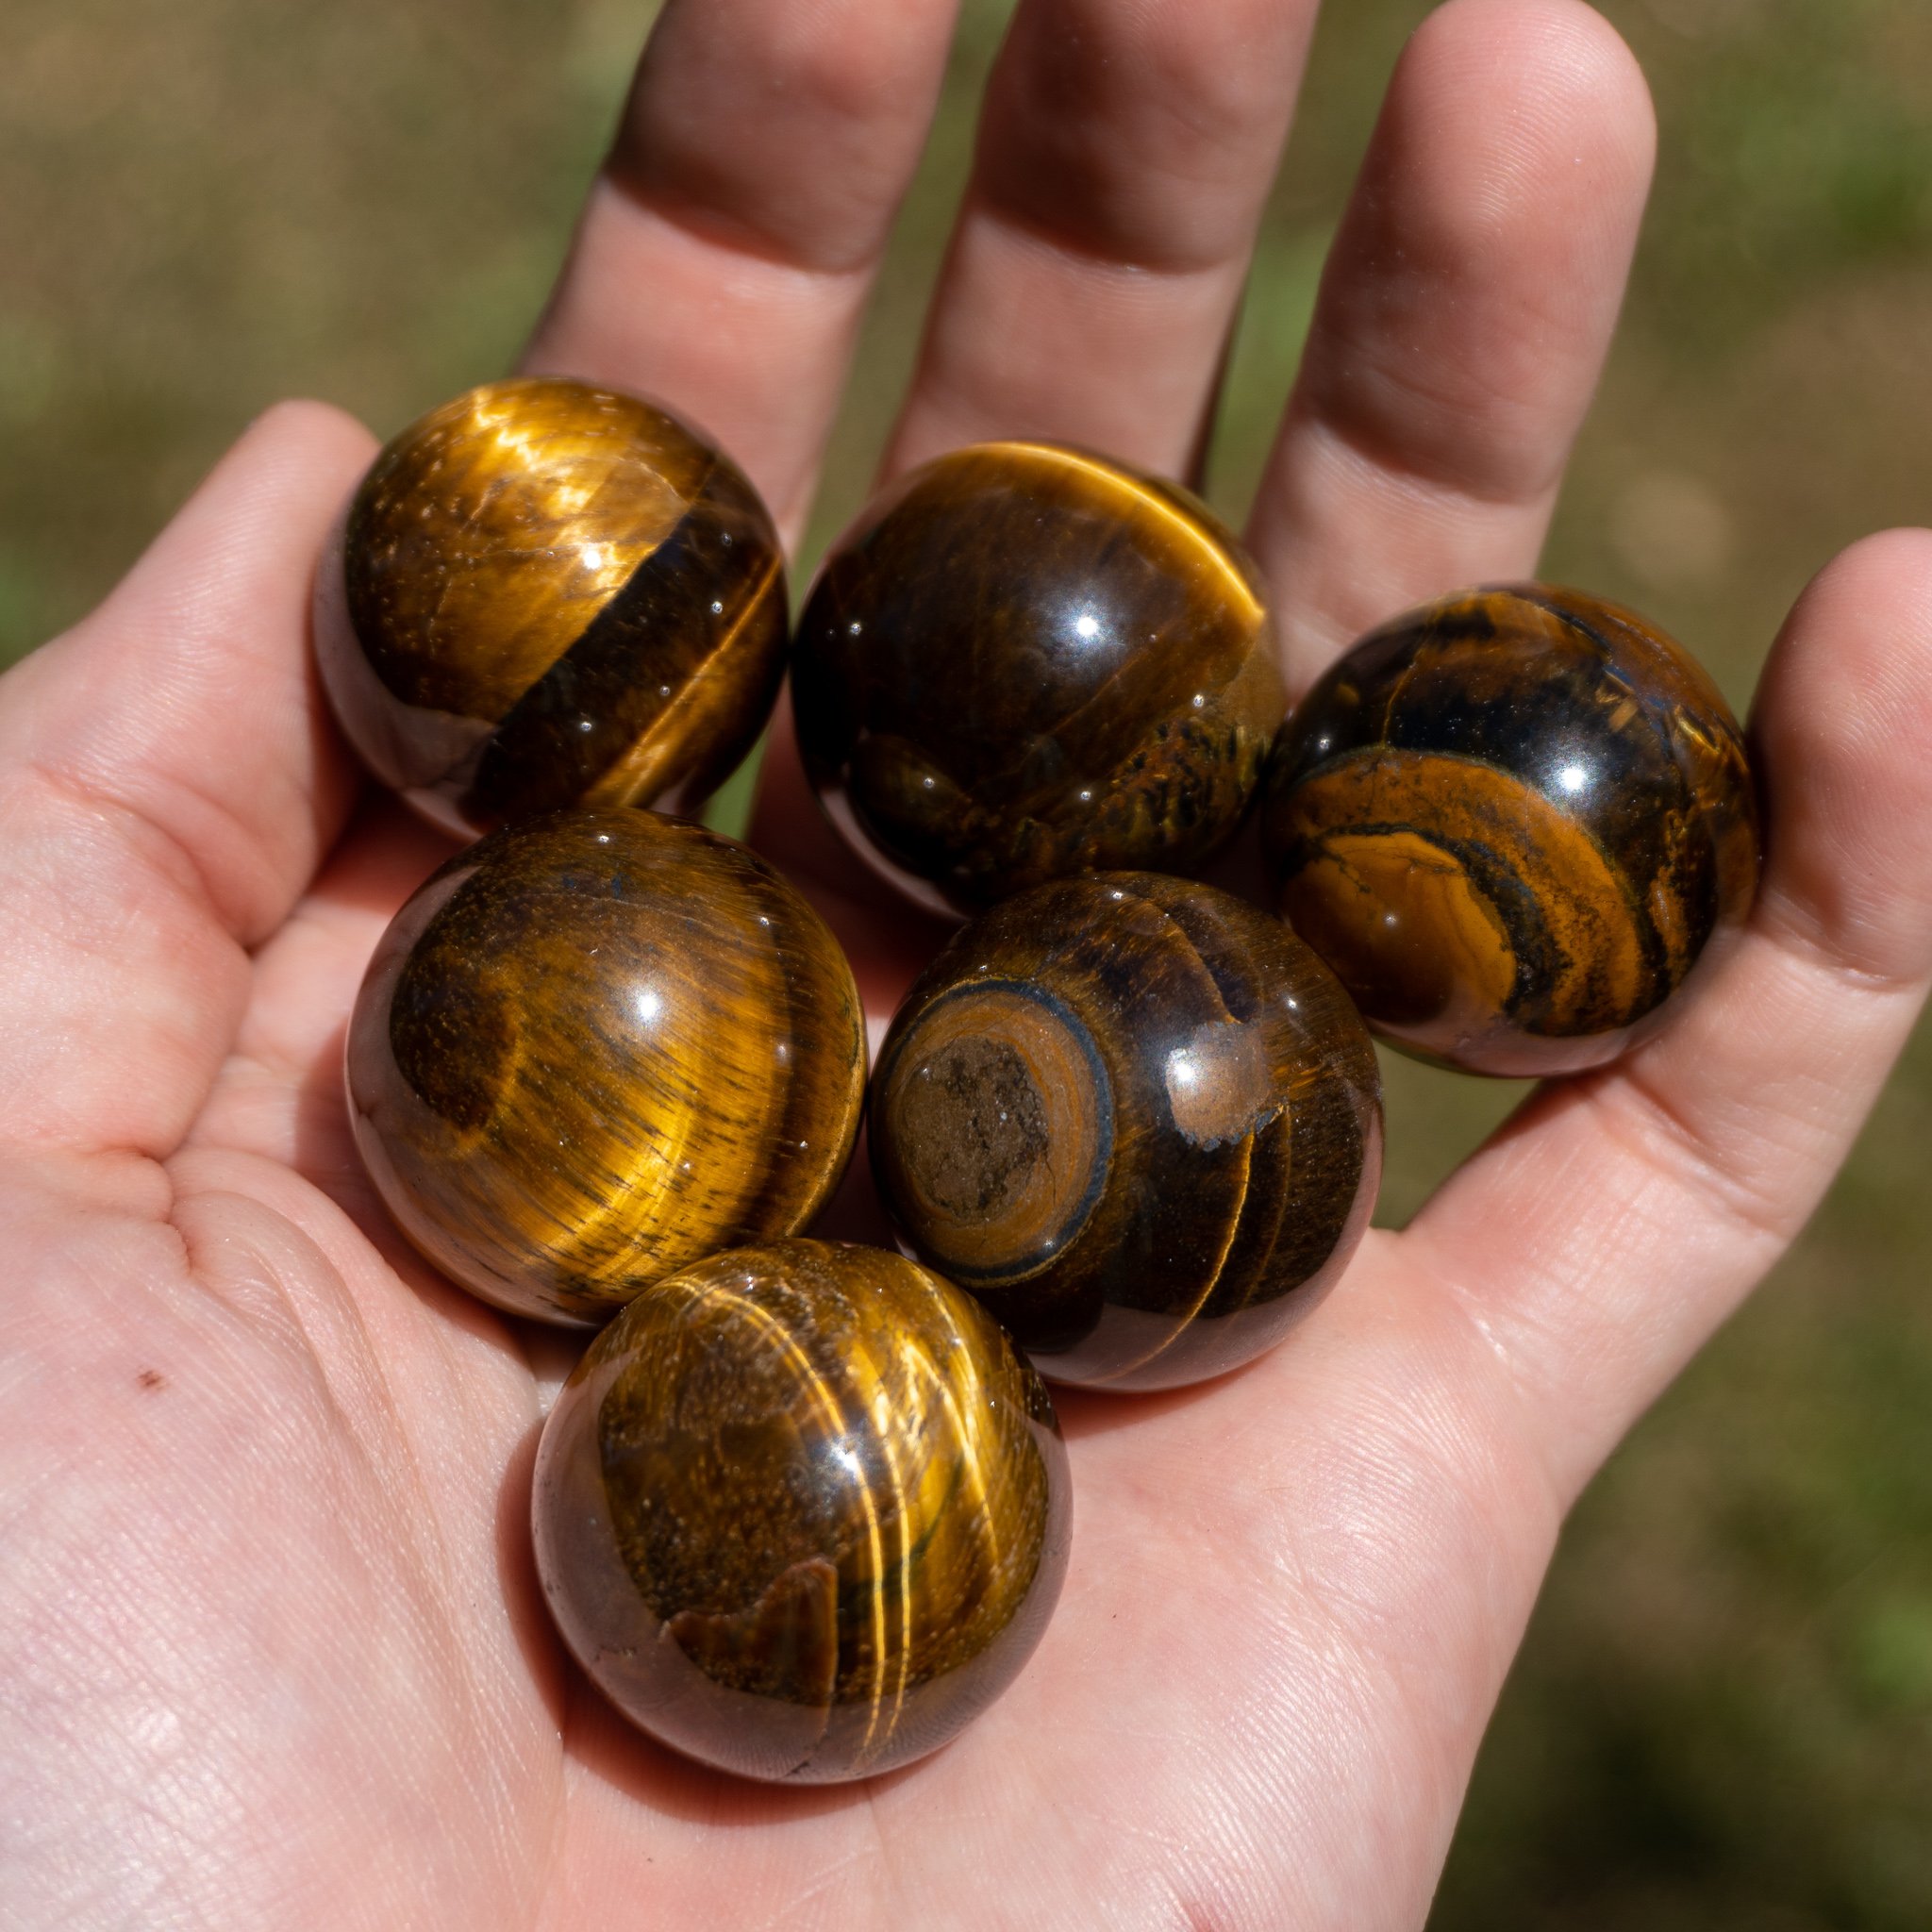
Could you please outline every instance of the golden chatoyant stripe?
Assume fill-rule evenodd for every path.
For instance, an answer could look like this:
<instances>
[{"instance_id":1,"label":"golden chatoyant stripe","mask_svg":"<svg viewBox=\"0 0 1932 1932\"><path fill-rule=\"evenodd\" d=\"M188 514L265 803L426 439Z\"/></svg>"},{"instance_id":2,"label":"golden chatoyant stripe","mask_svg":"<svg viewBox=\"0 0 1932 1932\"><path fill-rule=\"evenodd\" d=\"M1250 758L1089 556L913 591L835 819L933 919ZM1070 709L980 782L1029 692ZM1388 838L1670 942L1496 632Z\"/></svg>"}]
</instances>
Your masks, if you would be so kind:
<instances>
[{"instance_id":1,"label":"golden chatoyant stripe","mask_svg":"<svg viewBox=\"0 0 1932 1932\"><path fill-rule=\"evenodd\" d=\"M1137 478L1107 463L1057 444L1028 441L1013 441L1004 446L1024 451L1046 467L1072 470L1151 514L1184 548L1201 559L1212 575L1218 577L1249 622L1258 625L1267 614L1247 579L1211 532L1174 503Z\"/></svg>"},{"instance_id":2,"label":"golden chatoyant stripe","mask_svg":"<svg viewBox=\"0 0 1932 1932\"><path fill-rule=\"evenodd\" d=\"M1093 1386L1103 1386L1139 1372L1166 1353L1199 1315L1218 1285L1242 1224L1252 1185L1254 1137L1251 1132L1239 1141L1239 1174L1233 1209L1224 1220L1215 1258L1188 1303L1164 1313L1172 1325L1158 1342L1094 1379ZM1194 941L1167 908L1139 893L1135 896L1160 915L1165 926L1199 963L1211 992L1209 1018L1239 1024L1227 1007L1222 988Z\"/></svg>"}]
</instances>

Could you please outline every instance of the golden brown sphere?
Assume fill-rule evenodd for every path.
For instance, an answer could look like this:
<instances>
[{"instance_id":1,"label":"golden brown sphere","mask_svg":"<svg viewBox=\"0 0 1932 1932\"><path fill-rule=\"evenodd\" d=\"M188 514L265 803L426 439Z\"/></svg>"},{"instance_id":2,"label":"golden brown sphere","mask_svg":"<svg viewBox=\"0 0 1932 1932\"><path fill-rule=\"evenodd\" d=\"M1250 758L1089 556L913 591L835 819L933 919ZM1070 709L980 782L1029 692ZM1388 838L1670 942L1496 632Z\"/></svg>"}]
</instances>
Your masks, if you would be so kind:
<instances>
[{"instance_id":1,"label":"golden brown sphere","mask_svg":"<svg viewBox=\"0 0 1932 1932\"><path fill-rule=\"evenodd\" d=\"M600 1336L560 1394L538 1450L533 1508L537 1559L549 1607L571 1651L624 1714L659 1740L710 1765L768 1781L827 1782L891 1771L943 1744L1007 1689L1036 1645L1059 1593L1071 1541L1067 1457L1043 1385L972 1298L900 1256L797 1240L715 1256L650 1287Z\"/></svg>"},{"instance_id":2,"label":"golden brown sphere","mask_svg":"<svg viewBox=\"0 0 1932 1932\"><path fill-rule=\"evenodd\" d=\"M1534 1076L1573 1073L1606 1062L1650 1030L1701 959L1741 927L1754 899L1759 864L1757 809L1742 738L1724 697L1684 649L1636 614L1584 594L1534 585L1460 592L1369 633L1319 681L1282 729L1270 774L1262 825L1283 914L1333 968L1376 1033L1420 1057L1479 1074Z\"/></svg>"},{"instance_id":3,"label":"golden brown sphere","mask_svg":"<svg viewBox=\"0 0 1932 1932\"><path fill-rule=\"evenodd\" d=\"M878 497L829 554L801 616L792 666L794 709L803 761L833 823L872 867L930 910L972 911L1024 887L1090 868L1132 867L1181 872L1202 865L1237 827L1258 780L1284 702L1272 617L1257 570L1230 531L1185 490L1098 458L1047 443L1008 441L962 449L909 474Z\"/></svg>"},{"instance_id":4,"label":"golden brown sphere","mask_svg":"<svg viewBox=\"0 0 1932 1932\"><path fill-rule=\"evenodd\" d=\"M1278 1342L1339 1277L1370 1219L1382 1161L1379 1079L1369 1035L1332 975L1280 922L1215 887L1160 875L1120 874L1047 884L1007 902L962 929L908 993L882 1047L870 1099L871 1153L880 1191L908 1242L924 1259L978 1295L1052 1380L1124 1389L1166 1388L1224 1373Z\"/></svg>"},{"instance_id":5,"label":"golden brown sphere","mask_svg":"<svg viewBox=\"0 0 1932 1932\"><path fill-rule=\"evenodd\" d=\"M696 804L737 765L765 724L782 673L787 601L780 547L768 512L731 460L660 408L636 398L561 378L526 376L475 388L408 427L382 451L353 498L318 577L316 637L322 676L345 735L373 772L442 826L467 834L568 806Z\"/></svg>"},{"instance_id":6,"label":"golden brown sphere","mask_svg":"<svg viewBox=\"0 0 1932 1932\"><path fill-rule=\"evenodd\" d=\"M346 1074L356 1140L373 1181L405 1234L441 1270L484 1299L513 1312L572 1324L603 1321L649 1283L719 1249L800 1231L825 1202L847 1165L859 1120L865 1074L864 1026L854 976L833 936L805 901L754 853L698 826L637 810L562 813L494 834L448 861L403 908L375 952L350 1024Z\"/></svg>"}]
</instances>

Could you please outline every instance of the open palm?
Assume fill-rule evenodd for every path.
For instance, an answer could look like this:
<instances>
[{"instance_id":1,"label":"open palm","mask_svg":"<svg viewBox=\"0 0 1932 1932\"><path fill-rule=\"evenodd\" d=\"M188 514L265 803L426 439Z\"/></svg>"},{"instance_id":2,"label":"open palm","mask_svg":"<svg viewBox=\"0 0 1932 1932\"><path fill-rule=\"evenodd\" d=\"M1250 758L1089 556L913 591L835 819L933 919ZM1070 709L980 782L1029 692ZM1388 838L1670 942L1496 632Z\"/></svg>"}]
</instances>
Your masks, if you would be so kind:
<instances>
[{"instance_id":1,"label":"open palm","mask_svg":"<svg viewBox=\"0 0 1932 1932\"><path fill-rule=\"evenodd\" d=\"M1813 585L1773 655L1753 725L1768 790L1769 873L1749 936L1658 1040L1615 1071L1545 1091L1399 1235L1373 1236L1341 1287L1278 1354L1209 1389L1144 1401L1066 1400L1078 1504L1073 1569L1058 1618L1018 1686L955 1746L912 1770L854 1789L765 1791L687 1766L630 1734L565 1664L534 1596L524 1521L541 1395L569 1354L442 1285L398 1243L358 1176L340 1098L341 1030L375 936L444 848L358 791L307 670L307 586L325 527L372 448L346 418L296 405L258 424L103 609L8 677L0 732L0 1212L10 1257L0 1330L0 1920L22 1926L946 1925L1415 1927L1424 1914L1479 1737L1571 1499L1631 1421L1776 1257L1826 1186L1914 1018L1932 970L1932 537L1871 539ZM1450 0L1407 49L1326 275L1316 325L1250 533L1278 595L1297 689L1359 627L1455 584L1528 574L1614 319L1650 164L1650 111L1629 56L1579 0ZM1193 467L1315 0L1024 0L989 94L975 172L890 464L1000 433L1058 436L1173 474ZM930 117L950 24L946 0L671 0L530 362L658 395L723 438L797 535L885 232ZM888 1009L932 934L884 904L825 841L780 734L758 837L835 918L874 1005Z\"/></svg>"}]
</instances>

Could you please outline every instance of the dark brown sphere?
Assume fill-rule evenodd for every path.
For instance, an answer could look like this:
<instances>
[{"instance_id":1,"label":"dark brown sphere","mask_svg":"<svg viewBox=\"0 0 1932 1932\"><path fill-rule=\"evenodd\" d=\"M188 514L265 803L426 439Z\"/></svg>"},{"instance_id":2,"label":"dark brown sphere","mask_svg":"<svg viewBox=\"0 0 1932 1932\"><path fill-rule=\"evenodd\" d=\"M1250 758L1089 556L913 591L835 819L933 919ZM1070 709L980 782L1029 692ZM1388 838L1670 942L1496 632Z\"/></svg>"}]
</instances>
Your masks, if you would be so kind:
<instances>
[{"instance_id":1,"label":"dark brown sphere","mask_svg":"<svg viewBox=\"0 0 1932 1932\"><path fill-rule=\"evenodd\" d=\"M902 1766L946 1742L1007 1689L1037 1644L1059 1593L1071 1541L1071 1496L1065 1450L1042 1383L972 1298L912 1262L876 1250L791 1241L712 1257L649 1288L597 1340L558 1397L538 1450L533 1509L537 1560L549 1607L572 1653L625 1716L664 1744L746 1777L809 1783L858 1778Z\"/></svg>"},{"instance_id":2,"label":"dark brown sphere","mask_svg":"<svg viewBox=\"0 0 1932 1932\"><path fill-rule=\"evenodd\" d=\"M1229 530L1179 487L1070 449L1017 441L965 448L915 471L883 491L829 554L802 614L794 653L793 699L803 761L834 824L873 867L928 909L971 911L1035 883L1098 866L1185 872L1203 864L1236 828L1257 785L1284 704L1273 620L1257 570Z\"/></svg>"},{"instance_id":3,"label":"dark brown sphere","mask_svg":"<svg viewBox=\"0 0 1932 1932\"><path fill-rule=\"evenodd\" d=\"M1332 974L1280 922L1215 887L1156 874L1108 874L1050 884L1015 897L962 929L908 993L883 1044L870 1098L871 1153L879 1188L910 1247L979 1297L1054 1381L1127 1389L1167 1388L1221 1374L1274 1346L1316 1303L1344 1269L1372 1212L1382 1162L1379 1077L1369 1036Z\"/></svg>"},{"instance_id":4,"label":"dark brown sphere","mask_svg":"<svg viewBox=\"0 0 1932 1932\"><path fill-rule=\"evenodd\" d=\"M405 1235L441 1271L484 1299L512 1312L569 1324L601 1322L650 1283L716 1250L801 1231L838 1185L855 1142L866 1075L862 1014L852 973L833 936L808 904L757 855L703 828L640 810L561 813L491 836L450 860L405 905L375 949L347 1036L347 1084L356 1140L372 1179Z\"/></svg>"},{"instance_id":5,"label":"dark brown sphere","mask_svg":"<svg viewBox=\"0 0 1932 1932\"><path fill-rule=\"evenodd\" d=\"M381 452L353 499L318 575L316 638L322 676L344 733L372 771L441 825L468 834L573 805L691 807L732 771L765 725L782 675L786 608L782 553L769 515L747 479L722 453L653 404L563 378L528 377L478 387L409 425Z\"/></svg>"},{"instance_id":6,"label":"dark brown sphere","mask_svg":"<svg viewBox=\"0 0 1932 1932\"><path fill-rule=\"evenodd\" d=\"M1680 646L1632 612L1579 593L1532 585L1461 592L1372 631L1327 673L1283 727L1271 768L1262 827L1283 914L1336 972L1376 1033L1422 1058L1477 1073L1525 1077L1573 1073L1608 1061L1649 1029L1701 959L1743 924L1755 896L1759 862L1757 808L1740 731L1716 686Z\"/></svg>"}]
</instances>

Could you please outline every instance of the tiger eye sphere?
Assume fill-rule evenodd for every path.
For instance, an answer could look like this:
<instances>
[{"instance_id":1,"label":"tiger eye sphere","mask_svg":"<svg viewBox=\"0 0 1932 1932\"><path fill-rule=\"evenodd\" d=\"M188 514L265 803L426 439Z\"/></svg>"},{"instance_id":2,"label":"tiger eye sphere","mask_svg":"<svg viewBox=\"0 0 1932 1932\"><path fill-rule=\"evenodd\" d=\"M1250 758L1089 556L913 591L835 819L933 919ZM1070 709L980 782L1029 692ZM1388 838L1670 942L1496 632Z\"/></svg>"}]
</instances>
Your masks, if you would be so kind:
<instances>
[{"instance_id":1,"label":"tiger eye sphere","mask_svg":"<svg viewBox=\"0 0 1932 1932\"><path fill-rule=\"evenodd\" d=\"M1344 1268L1371 1215L1382 1163L1379 1077L1369 1036L1331 974L1281 923L1217 888L1156 874L1105 874L1037 887L964 927L909 992L883 1043L870 1098L871 1153L880 1191L908 1243L924 1260L976 1294L1054 1381L1127 1389L1166 1388L1219 1374L1272 1347L1316 1304Z\"/></svg>"},{"instance_id":2,"label":"tiger eye sphere","mask_svg":"<svg viewBox=\"0 0 1932 1932\"><path fill-rule=\"evenodd\" d=\"M829 554L801 615L791 674L797 733L805 766L831 819L863 859L928 910L971 911L1033 884L1096 866L1186 872L1203 863L1234 831L1257 785L1284 704L1273 621L1255 565L1209 510L1181 488L1075 450L1018 441L962 449L909 474L878 497Z\"/></svg>"},{"instance_id":3,"label":"tiger eye sphere","mask_svg":"<svg viewBox=\"0 0 1932 1932\"><path fill-rule=\"evenodd\" d=\"M810 1783L863 1777L901 1766L945 1743L1007 1689L1037 1643L1061 1589L1071 1538L1067 1457L1044 1386L972 1297L899 1255L793 1240L711 1257L646 1289L599 1338L563 1389L541 1434L532 1513L539 1570L553 1616L576 1659L630 1721L687 1756L748 1777Z\"/></svg>"},{"instance_id":4,"label":"tiger eye sphere","mask_svg":"<svg viewBox=\"0 0 1932 1932\"><path fill-rule=\"evenodd\" d=\"M442 826L467 834L569 806L695 804L735 767L765 724L782 675L787 602L780 546L770 518L748 480L727 458L661 409L636 398L565 379L530 376L476 388L408 426L381 452L353 498L317 580L316 641L322 677L345 735L373 772Z\"/></svg>"},{"instance_id":5,"label":"tiger eye sphere","mask_svg":"<svg viewBox=\"0 0 1932 1932\"><path fill-rule=\"evenodd\" d=\"M1375 1032L1419 1057L1475 1073L1536 1077L1577 1072L1609 1060L1649 1029L1701 959L1743 924L1755 894L1760 858L1753 785L1738 724L1712 681L1680 646L1632 612L1576 592L1531 585L1462 592L1368 634L1325 675L1283 727L1269 775L1262 827L1283 914L1337 973Z\"/></svg>"},{"instance_id":6,"label":"tiger eye sphere","mask_svg":"<svg viewBox=\"0 0 1932 1932\"><path fill-rule=\"evenodd\" d=\"M355 1139L372 1179L403 1232L439 1269L485 1300L512 1312L564 1324L600 1323L649 1283L721 1248L799 1232L828 1198L851 1157L866 1076L862 1015L851 969L823 921L774 870L743 847L691 824L615 808L558 814L492 835L446 862L404 906L375 951L350 1023L345 1066Z\"/></svg>"}]
</instances>

